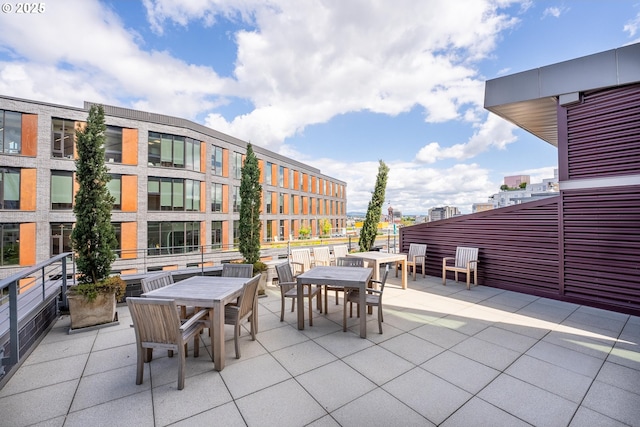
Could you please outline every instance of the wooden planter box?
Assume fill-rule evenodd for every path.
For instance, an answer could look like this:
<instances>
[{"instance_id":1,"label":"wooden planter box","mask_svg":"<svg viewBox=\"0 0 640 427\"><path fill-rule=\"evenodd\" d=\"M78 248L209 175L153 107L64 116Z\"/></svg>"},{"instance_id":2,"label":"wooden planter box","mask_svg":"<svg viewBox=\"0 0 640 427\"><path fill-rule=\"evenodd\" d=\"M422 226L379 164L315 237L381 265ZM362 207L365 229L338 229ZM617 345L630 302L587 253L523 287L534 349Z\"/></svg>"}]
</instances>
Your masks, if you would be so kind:
<instances>
[{"instance_id":1,"label":"wooden planter box","mask_svg":"<svg viewBox=\"0 0 640 427\"><path fill-rule=\"evenodd\" d=\"M68 295L69 308L71 321L71 330L76 330L93 326L109 324L117 322L116 311L116 304L115 293L107 294L99 293L97 297L92 301L88 301L83 295Z\"/></svg>"}]
</instances>

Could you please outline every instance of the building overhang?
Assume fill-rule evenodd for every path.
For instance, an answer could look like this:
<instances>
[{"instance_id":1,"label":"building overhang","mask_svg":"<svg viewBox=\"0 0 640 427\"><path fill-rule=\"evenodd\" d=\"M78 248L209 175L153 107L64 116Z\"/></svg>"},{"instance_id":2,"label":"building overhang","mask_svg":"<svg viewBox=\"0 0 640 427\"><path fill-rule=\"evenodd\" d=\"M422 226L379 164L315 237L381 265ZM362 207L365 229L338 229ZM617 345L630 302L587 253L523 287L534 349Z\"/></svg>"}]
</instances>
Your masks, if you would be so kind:
<instances>
[{"instance_id":1,"label":"building overhang","mask_svg":"<svg viewBox=\"0 0 640 427\"><path fill-rule=\"evenodd\" d=\"M631 45L499 78L488 80L485 85L485 108L547 142L557 147L558 141L557 109L559 104L564 105L580 102L582 92L640 82L640 42Z\"/></svg>"}]
</instances>

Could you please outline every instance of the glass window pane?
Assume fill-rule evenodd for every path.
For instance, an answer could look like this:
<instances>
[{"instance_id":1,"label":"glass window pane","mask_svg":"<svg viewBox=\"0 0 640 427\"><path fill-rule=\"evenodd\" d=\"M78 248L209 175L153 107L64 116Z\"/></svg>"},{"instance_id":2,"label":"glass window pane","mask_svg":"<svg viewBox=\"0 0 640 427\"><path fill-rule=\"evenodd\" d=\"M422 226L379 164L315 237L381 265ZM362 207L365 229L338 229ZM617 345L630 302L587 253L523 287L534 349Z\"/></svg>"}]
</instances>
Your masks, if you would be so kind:
<instances>
[{"instance_id":1,"label":"glass window pane","mask_svg":"<svg viewBox=\"0 0 640 427\"><path fill-rule=\"evenodd\" d=\"M172 206L171 204L172 200L171 201L172 193L172 182L169 180L162 180L161 185L161 210L171 210Z\"/></svg>"},{"instance_id":2,"label":"glass window pane","mask_svg":"<svg viewBox=\"0 0 640 427\"><path fill-rule=\"evenodd\" d=\"M108 126L105 133L105 162L115 162L120 163L122 160L122 127Z\"/></svg>"},{"instance_id":3,"label":"glass window pane","mask_svg":"<svg viewBox=\"0 0 640 427\"><path fill-rule=\"evenodd\" d=\"M201 164L200 149L200 145L201 145L199 141L194 141L193 152L193 170L197 171L201 171L200 162Z\"/></svg>"},{"instance_id":4,"label":"glass window pane","mask_svg":"<svg viewBox=\"0 0 640 427\"><path fill-rule=\"evenodd\" d=\"M107 185L107 187L110 193L114 198L114 209L120 209L121 203L121 177L112 175L110 180Z\"/></svg>"},{"instance_id":5,"label":"glass window pane","mask_svg":"<svg viewBox=\"0 0 640 427\"><path fill-rule=\"evenodd\" d=\"M22 114L15 112L5 111L4 124L4 152L11 154L19 154L21 151L21 130Z\"/></svg>"},{"instance_id":6,"label":"glass window pane","mask_svg":"<svg viewBox=\"0 0 640 427\"><path fill-rule=\"evenodd\" d=\"M19 224L11 223L13 224L0 224L0 265L19 265Z\"/></svg>"},{"instance_id":7,"label":"glass window pane","mask_svg":"<svg viewBox=\"0 0 640 427\"><path fill-rule=\"evenodd\" d=\"M172 160L173 154L173 141L170 135L162 135L161 144L161 166L172 166L173 162Z\"/></svg>"},{"instance_id":8,"label":"glass window pane","mask_svg":"<svg viewBox=\"0 0 640 427\"><path fill-rule=\"evenodd\" d=\"M184 182L180 179L176 179L173 183L173 210L184 210Z\"/></svg>"},{"instance_id":9,"label":"glass window pane","mask_svg":"<svg viewBox=\"0 0 640 427\"><path fill-rule=\"evenodd\" d=\"M194 170L193 157L193 153L194 147L193 140L187 138L185 143L186 157L185 168L190 170Z\"/></svg>"},{"instance_id":10,"label":"glass window pane","mask_svg":"<svg viewBox=\"0 0 640 427\"><path fill-rule=\"evenodd\" d=\"M73 177L71 173L57 172L52 172L51 181L51 201L53 209L63 209L72 207L73 197Z\"/></svg>"},{"instance_id":11,"label":"glass window pane","mask_svg":"<svg viewBox=\"0 0 640 427\"><path fill-rule=\"evenodd\" d=\"M153 132L149 132L148 141L148 165L159 166L161 165L161 143L160 134Z\"/></svg>"},{"instance_id":12,"label":"glass window pane","mask_svg":"<svg viewBox=\"0 0 640 427\"><path fill-rule=\"evenodd\" d=\"M173 159L174 167L179 168L184 168L185 166L184 162L185 154L185 142L184 137L174 136L173 153Z\"/></svg>"},{"instance_id":13,"label":"glass window pane","mask_svg":"<svg viewBox=\"0 0 640 427\"><path fill-rule=\"evenodd\" d=\"M185 180L185 193L186 197L185 204L185 210L189 211L193 211L194 209L194 202L193 198L194 186L194 182L191 180Z\"/></svg>"}]
</instances>

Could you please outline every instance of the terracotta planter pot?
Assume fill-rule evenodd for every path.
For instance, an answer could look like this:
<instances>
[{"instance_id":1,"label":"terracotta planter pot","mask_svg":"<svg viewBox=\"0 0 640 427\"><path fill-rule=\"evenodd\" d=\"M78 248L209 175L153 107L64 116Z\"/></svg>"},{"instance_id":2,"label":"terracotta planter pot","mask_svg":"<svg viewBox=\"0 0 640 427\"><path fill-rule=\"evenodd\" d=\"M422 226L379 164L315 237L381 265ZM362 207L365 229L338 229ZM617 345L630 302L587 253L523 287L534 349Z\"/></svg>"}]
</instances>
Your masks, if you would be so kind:
<instances>
[{"instance_id":1,"label":"terracotta planter pot","mask_svg":"<svg viewBox=\"0 0 640 427\"><path fill-rule=\"evenodd\" d=\"M82 295L67 295L71 320L71 329L76 329L99 325L114 322L116 311L116 306L115 293L109 294L99 294L93 301L89 301Z\"/></svg>"}]
</instances>

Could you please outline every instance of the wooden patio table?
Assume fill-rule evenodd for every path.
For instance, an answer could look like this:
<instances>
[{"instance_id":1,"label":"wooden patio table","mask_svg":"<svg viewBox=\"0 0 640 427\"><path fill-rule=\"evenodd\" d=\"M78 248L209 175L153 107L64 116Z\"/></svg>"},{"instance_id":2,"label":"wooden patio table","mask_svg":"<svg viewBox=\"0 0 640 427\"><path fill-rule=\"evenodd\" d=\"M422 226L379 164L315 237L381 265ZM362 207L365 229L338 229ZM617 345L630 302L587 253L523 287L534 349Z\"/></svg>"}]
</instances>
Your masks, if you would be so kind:
<instances>
[{"instance_id":1,"label":"wooden patio table","mask_svg":"<svg viewBox=\"0 0 640 427\"><path fill-rule=\"evenodd\" d=\"M402 267L402 289L407 289L407 254L401 253L390 253L374 251L370 251L368 252L358 252L350 253L346 256L353 257L359 257L374 264L373 269L373 280L380 280L380 267L382 264L400 262Z\"/></svg>"},{"instance_id":2,"label":"wooden patio table","mask_svg":"<svg viewBox=\"0 0 640 427\"><path fill-rule=\"evenodd\" d=\"M358 308L360 316L360 338L366 338L366 317L365 313L366 301L366 287L372 276L373 272L371 268L353 267L323 266L317 266L297 276L298 330L304 330L304 298L303 285L328 285L338 287L358 288L359 292L359 301Z\"/></svg>"},{"instance_id":3,"label":"wooden patio table","mask_svg":"<svg viewBox=\"0 0 640 427\"><path fill-rule=\"evenodd\" d=\"M209 309L210 329L212 352L212 358L215 370L219 371L223 370L225 363L224 305L234 301L242 294L243 286L252 278L241 278L210 276L193 276L168 286L142 294L145 297L172 299L179 305L200 307Z\"/></svg>"}]
</instances>

